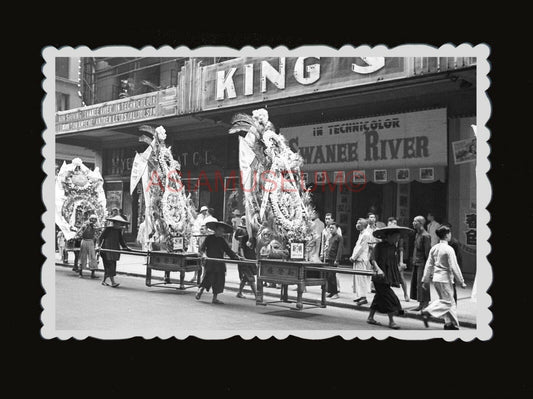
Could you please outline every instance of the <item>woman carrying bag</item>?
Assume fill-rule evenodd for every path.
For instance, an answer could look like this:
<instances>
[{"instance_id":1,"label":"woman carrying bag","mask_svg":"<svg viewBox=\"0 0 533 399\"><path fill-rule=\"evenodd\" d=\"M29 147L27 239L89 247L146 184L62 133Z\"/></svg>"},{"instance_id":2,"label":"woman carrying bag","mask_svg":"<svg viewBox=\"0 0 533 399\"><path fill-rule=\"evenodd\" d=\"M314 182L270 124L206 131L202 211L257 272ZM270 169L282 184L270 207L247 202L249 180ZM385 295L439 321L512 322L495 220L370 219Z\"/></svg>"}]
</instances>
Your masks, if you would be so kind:
<instances>
[{"instance_id":1,"label":"woman carrying bag","mask_svg":"<svg viewBox=\"0 0 533 399\"><path fill-rule=\"evenodd\" d=\"M117 215L106 219L113 223L109 226L106 226L99 238L98 244L101 249L121 250L121 247L131 252L131 250L124 241L123 234L123 226L130 223L119 215ZM115 289L120 284L115 282L114 278L116 275L116 264L120 257L120 253L101 251L101 255L104 266L104 278L101 285L114 287ZM107 278L111 280L111 286L106 282Z\"/></svg>"}]
</instances>

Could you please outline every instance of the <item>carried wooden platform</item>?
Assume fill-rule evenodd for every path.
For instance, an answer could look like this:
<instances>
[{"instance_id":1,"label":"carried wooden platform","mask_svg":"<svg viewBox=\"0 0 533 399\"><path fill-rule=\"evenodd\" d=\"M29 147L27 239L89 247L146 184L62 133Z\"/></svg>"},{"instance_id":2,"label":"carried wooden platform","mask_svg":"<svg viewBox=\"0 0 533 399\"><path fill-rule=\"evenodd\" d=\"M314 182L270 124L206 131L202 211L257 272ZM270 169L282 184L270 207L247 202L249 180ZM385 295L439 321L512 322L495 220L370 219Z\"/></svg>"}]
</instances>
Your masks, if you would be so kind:
<instances>
[{"instance_id":1,"label":"carried wooden platform","mask_svg":"<svg viewBox=\"0 0 533 399\"><path fill-rule=\"evenodd\" d=\"M300 310L311 307L326 307L326 271L306 269L310 266L320 267L323 264L301 261L288 261L280 259L259 259L257 262L258 267L257 284L257 293L256 304L261 305L287 303L294 303L288 299L288 285L297 285L297 298L295 304L295 309ZM263 282L277 284L281 284L280 301L275 301L265 302L263 292ZM322 291L321 297L320 301L305 299L303 297L304 289L309 286L320 286ZM306 307L303 305L311 305Z\"/></svg>"}]
</instances>

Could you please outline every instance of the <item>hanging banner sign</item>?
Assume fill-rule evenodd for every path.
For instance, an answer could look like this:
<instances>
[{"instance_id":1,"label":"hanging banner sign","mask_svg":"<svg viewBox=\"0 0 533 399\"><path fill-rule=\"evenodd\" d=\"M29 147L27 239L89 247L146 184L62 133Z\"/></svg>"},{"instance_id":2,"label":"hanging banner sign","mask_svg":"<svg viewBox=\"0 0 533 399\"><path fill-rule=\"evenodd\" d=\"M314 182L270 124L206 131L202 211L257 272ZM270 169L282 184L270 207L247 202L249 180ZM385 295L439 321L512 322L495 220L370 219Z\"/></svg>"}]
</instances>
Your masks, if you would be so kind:
<instances>
[{"instance_id":1,"label":"hanging banner sign","mask_svg":"<svg viewBox=\"0 0 533 399\"><path fill-rule=\"evenodd\" d=\"M177 114L177 88L170 88L161 91L149 93L99 104L56 113L56 134L66 133L120 125L136 122L144 121Z\"/></svg>"},{"instance_id":2,"label":"hanging banner sign","mask_svg":"<svg viewBox=\"0 0 533 399\"><path fill-rule=\"evenodd\" d=\"M446 108L381 116L320 124L283 128L279 131L286 138L293 151L299 151L304 160L303 170L352 170L421 167L426 166L447 166L447 129Z\"/></svg>"}]
</instances>

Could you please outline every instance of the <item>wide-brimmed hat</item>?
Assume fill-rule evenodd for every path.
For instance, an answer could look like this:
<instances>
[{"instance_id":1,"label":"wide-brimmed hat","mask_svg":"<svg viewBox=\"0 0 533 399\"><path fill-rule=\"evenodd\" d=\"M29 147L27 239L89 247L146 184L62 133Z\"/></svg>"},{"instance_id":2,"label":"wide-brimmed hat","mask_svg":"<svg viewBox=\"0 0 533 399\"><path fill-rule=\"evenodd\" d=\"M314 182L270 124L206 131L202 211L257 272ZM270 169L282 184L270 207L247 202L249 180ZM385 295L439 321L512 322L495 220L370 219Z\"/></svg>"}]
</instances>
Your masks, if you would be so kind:
<instances>
[{"instance_id":1,"label":"wide-brimmed hat","mask_svg":"<svg viewBox=\"0 0 533 399\"><path fill-rule=\"evenodd\" d=\"M207 206L203 206L201 207L199 212L206 211L208 211L208 207Z\"/></svg>"},{"instance_id":2,"label":"wide-brimmed hat","mask_svg":"<svg viewBox=\"0 0 533 399\"><path fill-rule=\"evenodd\" d=\"M233 232L233 227L223 222L217 221L213 221L206 223L206 227L214 231L215 230L219 227L223 227L225 232L225 233L229 233Z\"/></svg>"},{"instance_id":3,"label":"wide-brimmed hat","mask_svg":"<svg viewBox=\"0 0 533 399\"><path fill-rule=\"evenodd\" d=\"M414 230L406 227L401 226L397 226L391 225L392 226L387 226L377 229L372 232L373 236L380 239L384 239L388 235L396 233L400 233L401 235L405 235L414 233Z\"/></svg>"},{"instance_id":4,"label":"wide-brimmed hat","mask_svg":"<svg viewBox=\"0 0 533 399\"><path fill-rule=\"evenodd\" d=\"M121 216L119 215L115 215L117 216L110 217L106 219L107 221L118 222L126 224L127 224L131 223L129 222Z\"/></svg>"}]
</instances>

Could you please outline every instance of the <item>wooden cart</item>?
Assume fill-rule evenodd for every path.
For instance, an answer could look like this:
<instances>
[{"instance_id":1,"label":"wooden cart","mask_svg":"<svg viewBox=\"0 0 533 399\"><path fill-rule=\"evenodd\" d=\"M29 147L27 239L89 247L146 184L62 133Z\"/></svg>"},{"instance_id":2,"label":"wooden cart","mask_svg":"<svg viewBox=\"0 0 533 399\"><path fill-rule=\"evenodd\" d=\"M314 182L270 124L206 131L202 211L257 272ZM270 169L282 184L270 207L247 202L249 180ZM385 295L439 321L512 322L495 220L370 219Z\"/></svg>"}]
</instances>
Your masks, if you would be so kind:
<instances>
[{"instance_id":1,"label":"wooden cart","mask_svg":"<svg viewBox=\"0 0 533 399\"><path fill-rule=\"evenodd\" d=\"M202 270L201 263L201 259L197 253L171 253L155 251L147 253L146 285L149 287L154 286L160 286L169 288L184 289L196 287L201 283L201 274ZM180 278L179 285L172 283L169 278L160 283L151 283L152 270L158 270L166 272L167 276L169 276L170 272L180 272ZM197 271L197 278L195 282L188 282L184 280L186 272L193 272Z\"/></svg>"},{"instance_id":2,"label":"wooden cart","mask_svg":"<svg viewBox=\"0 0 533 399\"><path fill-rule=\"evenodd\" d=\"M314 307L326 308L326 271L310 270L305 269L309 266L320 267L324 264L302 261L287 261L279 259L258 259L257 292L256 304L261 305L285 303L295 303L288 300L288 285L297 285L297 290L296 309L300 310L304 309L304 304L309 305L307 308ZM263 296L263 282L281 284L282 287L279 301L265 302ZM304 288L310 286L320 286L322 291L320 301L304 299L303 294Z\"/></svg>"}]
</instances>

